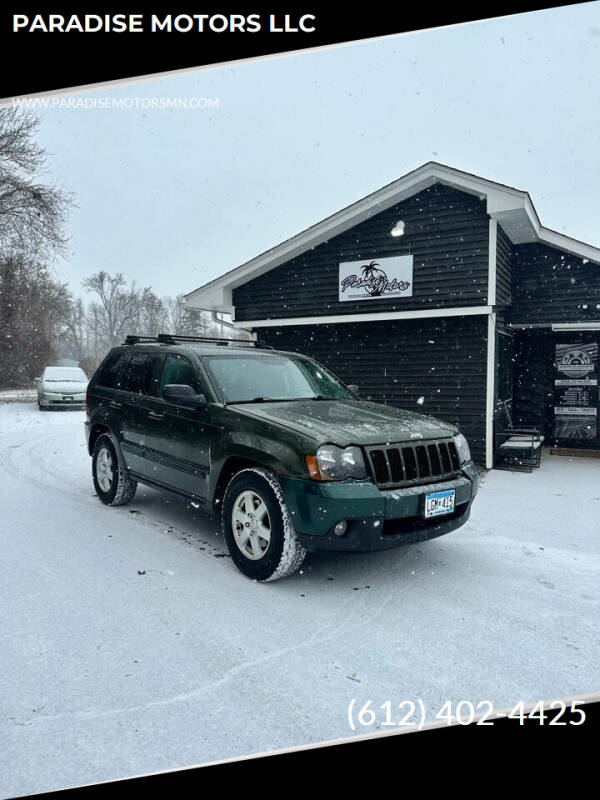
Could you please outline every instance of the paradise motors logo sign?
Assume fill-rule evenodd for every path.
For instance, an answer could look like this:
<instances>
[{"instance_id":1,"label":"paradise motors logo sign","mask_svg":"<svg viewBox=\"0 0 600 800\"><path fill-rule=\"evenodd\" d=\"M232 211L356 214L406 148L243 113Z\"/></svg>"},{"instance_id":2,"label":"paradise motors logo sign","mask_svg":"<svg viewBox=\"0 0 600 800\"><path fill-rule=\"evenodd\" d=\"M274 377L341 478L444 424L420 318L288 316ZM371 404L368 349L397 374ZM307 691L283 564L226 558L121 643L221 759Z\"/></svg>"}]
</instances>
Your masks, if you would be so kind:
<instances>
[{"instance_id":1,"label":"paradise motors logo sign","mask_svg":"<svg viewBox=\"0 0 600 800\"><path fill-rule=\"evenodd\" d=\"M339 301L352 301L398 297L410 297L413 293L413 255L364 261L343 262L339 264Z\"/></svg>"}]
</instances>

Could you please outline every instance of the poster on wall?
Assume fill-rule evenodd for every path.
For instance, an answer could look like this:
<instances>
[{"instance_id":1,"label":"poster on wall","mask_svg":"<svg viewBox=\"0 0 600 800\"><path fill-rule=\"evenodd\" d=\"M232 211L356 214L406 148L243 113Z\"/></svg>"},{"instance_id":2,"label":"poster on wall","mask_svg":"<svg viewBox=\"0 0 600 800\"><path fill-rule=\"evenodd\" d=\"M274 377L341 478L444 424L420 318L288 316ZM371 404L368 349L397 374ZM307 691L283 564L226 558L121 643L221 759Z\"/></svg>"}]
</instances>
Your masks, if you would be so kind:
<instances>
[{"instance_id":1,"label":"poster on wall","mask_svg":"<svg viewBox=\"0 0 600 800\"><path fill-rule=\"evenodd\" d=\"M339 264L339 301L356 301L372 299L380 299L400 297L411 297L413 293L413 255L402 256L359 261L343 262Z\"/></svg>"},{"instance_id":2,"label":"poster on wall","mask_svg":"<svg viewBox=\"0 0 600 800\"><path fill-rule=\"evenodd\" d=\"M566 440L596 440L598 432L597 426L598 406L598 343L579 343L575 344L555 344L554 418L555 422L554 433L556 438Z\"/></svg>"}]
</instances>

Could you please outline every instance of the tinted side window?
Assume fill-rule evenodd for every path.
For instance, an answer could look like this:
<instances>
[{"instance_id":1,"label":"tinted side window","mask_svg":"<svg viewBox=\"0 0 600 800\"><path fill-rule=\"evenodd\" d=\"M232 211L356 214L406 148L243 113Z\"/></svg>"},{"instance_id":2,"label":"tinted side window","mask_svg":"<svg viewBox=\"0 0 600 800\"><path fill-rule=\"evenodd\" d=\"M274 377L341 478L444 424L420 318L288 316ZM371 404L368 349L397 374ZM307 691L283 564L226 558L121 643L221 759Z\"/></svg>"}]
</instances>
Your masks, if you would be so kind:
<instances>
[{"instance_id":1,"label":"tinted side window","mask_svg":"<svg viewBox=\"0 0 600 800\"><path fill-rule=\"evenodd\" d=\"M157 361L160 356L156 356L151 354L138 353L132 355L125 369L123 376L122 383L120 387L122 390L138 394L154 396L156 392L153 380L153 375Z\"/></svg>"},{"instance_id":2,"label":"tinted side window","mask_svg":"<svg viewBox=\"0 0 600 800\"><path fill-rule=\"evenodd\" d=\"M176 354L166 355L160 383L160 388L161 392L165 385L172 384L180 384L192 386L197 393L201 391L196 371L188 358Z\"/></svg>"},{"instance_id":3,"label":"tinted side window","mask_svg":"<svg viewBox=\"0 0 600 800\"><path fill-rule=\"evenodd\" d=\"M100 373L95 381L96 385L109 388L120 389L121 376L126 363L130 356L130 353L122 352L114 352L108 359L102 368Z\"/></svg>"}]
</instances>

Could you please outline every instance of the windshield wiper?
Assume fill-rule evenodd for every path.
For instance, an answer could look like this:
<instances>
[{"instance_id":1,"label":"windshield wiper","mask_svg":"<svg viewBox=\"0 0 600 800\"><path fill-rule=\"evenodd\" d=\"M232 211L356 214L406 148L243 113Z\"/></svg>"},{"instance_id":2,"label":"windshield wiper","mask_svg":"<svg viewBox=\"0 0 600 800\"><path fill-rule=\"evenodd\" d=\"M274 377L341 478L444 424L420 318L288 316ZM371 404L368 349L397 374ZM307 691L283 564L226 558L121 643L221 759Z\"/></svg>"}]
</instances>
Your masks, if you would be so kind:
<instances>
[{"instance_id":1,"label":"windshield wiper","mask_svg":"<svg viewBox=\"0 0 600 800\"><path fill-rule=\"evenodd\" d=\"M286 398L276 398L254 397L256 398L245 400L227 401L225 405L242 404L260 403L275 402L283 402L287 400Z\"/></svg>"},{"instance_id":2,"label":"windshield wiper","mask_svg":"<svg viewBox=\"0 0 600 800\"><path fill-rule=\"evenodd\" d=\"M326 397L322 395L315 395L307 397L299 398L295 398L295 400L300 401L330 401L337 400L337 398Z\"/></svg>"},{"instance_id":3,"label":"windshield wiper","mask_svg":"<svg viewBox=\"0 0 600 800\"><path fill-rule=\"evenodd\" d=\"M274 398L256 397L252 399L232 401L227 401L224 405L250 404L255 403L265 403L311 401L335 401L340 399L338 398L331 398L320 395L314 395L316 396L288 398Z\"/></svg>"}]
</instances>

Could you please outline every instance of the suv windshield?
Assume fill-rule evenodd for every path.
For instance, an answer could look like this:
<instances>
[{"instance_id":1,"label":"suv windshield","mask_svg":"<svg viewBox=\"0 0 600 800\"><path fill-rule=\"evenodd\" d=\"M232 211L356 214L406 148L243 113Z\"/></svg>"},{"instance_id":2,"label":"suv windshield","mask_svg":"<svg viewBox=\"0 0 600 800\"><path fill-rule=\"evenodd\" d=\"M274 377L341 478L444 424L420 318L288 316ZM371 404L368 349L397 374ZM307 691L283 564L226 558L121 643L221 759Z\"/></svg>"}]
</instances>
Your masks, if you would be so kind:
<instances>
[{"instance_id":1,"label":"suv windshield","mask_svg":"<svg viewBox=\"0 0 600 800\"><path fill-rule=\"evenodd\" d=\"M307 359L281 355L255 355L249 356L232 354L205 357L204 362L214 381L220 389L227 403L243 403L276 400L317 399L354 399L352 394L331 374L318 364Z\"/></svg>"}]
</instances>

